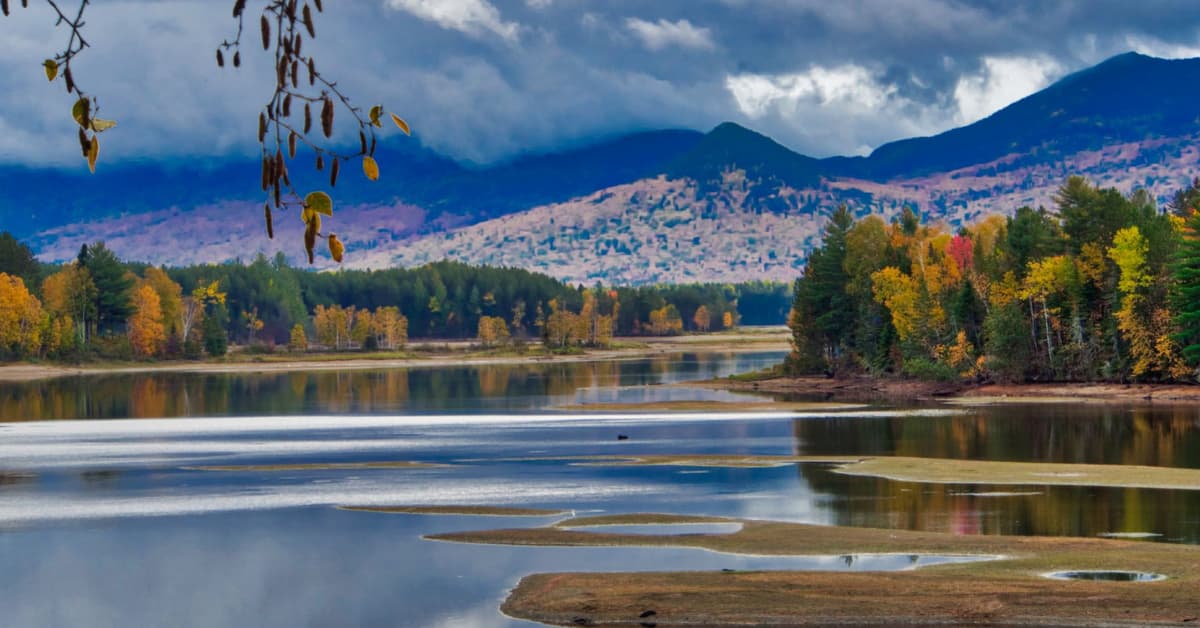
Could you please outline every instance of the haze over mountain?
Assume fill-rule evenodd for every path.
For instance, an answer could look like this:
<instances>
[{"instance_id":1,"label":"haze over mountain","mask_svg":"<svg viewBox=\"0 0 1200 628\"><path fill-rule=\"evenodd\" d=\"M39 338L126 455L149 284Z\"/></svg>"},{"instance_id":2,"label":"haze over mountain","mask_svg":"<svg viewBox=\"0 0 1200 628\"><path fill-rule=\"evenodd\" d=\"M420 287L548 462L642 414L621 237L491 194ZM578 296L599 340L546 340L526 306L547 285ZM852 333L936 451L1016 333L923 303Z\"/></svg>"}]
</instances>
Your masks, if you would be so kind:
<instances>
[{"instance_id":1,"label":"haze over mountain","mask_svg":"<svg viewBox=\"0 0 1200 628\"><path fill-rule=\"evenodd\" d=\"M1194 148L1200 128L1193 87L1200 78L1200 59L1165 60L1129 53L1078 72L975 123L931 137L886 143L866 157L816 159L795 153L767 137L731 122L703 134L684 130L648 131L553 154L529 156L486 169L469 169L414 144L392 145L378 157L386 175L374 185L347 175L334 191L339 208L329 227L348 243L347 266L375 268L418 264L448 257L468 262L520 266L581 282L721 281L795 278L829 211L844 202L858 214L892 215L908 204L928 219L961 225L990 212L1010 213L1023 205L1050 205L1053 191L1072 173L1127 191L1142 186L1163 200L1200 173L1200 153ZM43 260L69 259L82 243L103 239L123 257L170 264L218 261L283 250L294 260L301 259L300 219L277 218L276 241L267 241L262 227L257 164L228 162L207 171L135 164L89 177L57 171L0 168L0 186L10 191L0 205L8 229L32 241ZM314 173L298 172L298 189L322 185Z\"/></svg>"}]
</instances>

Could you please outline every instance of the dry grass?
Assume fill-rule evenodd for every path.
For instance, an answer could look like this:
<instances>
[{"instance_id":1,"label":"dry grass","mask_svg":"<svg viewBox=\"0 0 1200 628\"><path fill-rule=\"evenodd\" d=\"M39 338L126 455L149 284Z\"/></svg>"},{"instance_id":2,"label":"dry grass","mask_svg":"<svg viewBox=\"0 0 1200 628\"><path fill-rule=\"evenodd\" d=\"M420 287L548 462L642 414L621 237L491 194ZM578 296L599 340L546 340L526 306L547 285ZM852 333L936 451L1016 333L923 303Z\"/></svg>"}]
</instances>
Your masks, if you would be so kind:
<instances>
[{"instance_id":1,"label":"dry grass","mask_svg":"<svg viewBox=\"0 0 1200 628\"><path fill-rule=\"evenodd\" d=\"M736 402L714 401L662 401L639 403L585 403L560 406L555 409L561 410L606 412L781 412L817 412L855 410L865 407L861 404L814 402L784 402L758 401Z\"/></svg>"},{"instance_id":2,"label":"dry grass","mask_svg":"<svg viewBox=\"0 0 1200 628\"><path fill-rule=\"evenodd\" d=\"M878 456L812 456L649 455L645 456L594 456L560 459L574 460L576 464L599 466L678 466L738 468L777 467L800 463L822 463L838 465L834 472L849 475L877 477L910 482L957 484L1056 486L1094 486L1101 487L1200 490L1200 469L1143 466L994 461Z\"/></svg>"},{"instance_id":3,"label":"dry grass","mask_svg":"<svg viewBox=\"0 0 1200 628\"><path fill-rule=\"evenodd\" d=\"M461 542L573 546L682 546L736 553L781 555L877 553L1003 555L1005 560L928 567L914 572L706 572L602 574L542 574L525 577L503 605L504 612L517 618L570 626L583 619L596 625L638 625L641 611L656 610L653 621L661 625L957 625L966 624L1061 626L1118 626L1181 625L1200 615L1200 603L1194 594L1200 584L1200 548L1129 541L1034 537L966 536L937 533L818 526L745 520L741 532L714 535L654 536L580 532L558 527L442 534L431 538ZM1130 569L1167 574L1168 580L1152 583L1123 583L1051 581L1040 574L1062 569ZM678 523L709 520L665 515L631 515L575 519L570 525L618 524L665 520Z\"/></svg>"}]
</instances>

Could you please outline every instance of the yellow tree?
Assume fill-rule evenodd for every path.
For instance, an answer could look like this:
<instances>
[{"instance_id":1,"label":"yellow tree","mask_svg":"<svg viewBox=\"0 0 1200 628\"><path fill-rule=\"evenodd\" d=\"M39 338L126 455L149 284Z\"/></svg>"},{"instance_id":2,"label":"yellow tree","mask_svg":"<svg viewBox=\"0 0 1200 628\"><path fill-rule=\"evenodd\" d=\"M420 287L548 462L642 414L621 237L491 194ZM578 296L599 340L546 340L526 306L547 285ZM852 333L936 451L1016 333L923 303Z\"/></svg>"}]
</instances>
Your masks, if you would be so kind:
<instances>
[{"instance_id":1,"label":"yellow tree","mask_svg":"<svg viewBox=\"0 0 1200 628\"><path fill-rule=\"evenodd\" d=\"M708 332L711 326L711 314L709 310L705 305L701 305L697 309L693 317L693 322L695 325L696 329L702 332Z\"/></svg>"},{"instance_id":2,"label":"yellow tree","mask_svg":"<svg viewBox=\"0 0 1200 628\"><path fill-rule=\"evenodd\" d=\"M1121 307L1115 314L1122 337L1129 345L1132 362L1131 373L1135 378L1147 374L1178 378L1189 373L1178 346L1172 337L1175 331L1170 312L1164 307L1147 304L1145 292L1155 281L1147 268L1148 242L1136 225L1118 230L1113 239L1113 246L1107 249L1107 255L1119 268L1118 290L1121 294Z\"/></svg>"},{"instance_id":3,"label":"yellow tree","mask_svg":"<svg viewBox=\"0 0 1200 628\"><path fill-rule=\"evenodd\" d=\"M735 325L735 319L734 314L730 311L726 311L722 317L722 324L724 329L733 329Z\"/></svg>"},{"instance_id":4,"label":"yellow tree","mask_svg":"<svg viewBox=\"0 0 1200 628\"><path fill-rule=\"evenodd\" d=\"M134 312L128 321L128 334L133 351L136 356L145 358L157 355L162 351L166 338L165 328L162 322L162 314L160 298L154 288L146 282L136 288L134 292Z\"/></svg>"},{"instance_id":5,"label":"yellow tree","mask_svg":"<svg viewBox=\"0 0 1200 628\"><path fill-rule=\"evenodd\" d=\"M376 338L378 347L388 350L393 350L406 344L407 340L407 318L400 314L399 308L394 306L376 308L371 318L371 332Z\"/></svg>"},{"instance_id":6,"label":"yellow tree","mask_svg":"<svg viewBox=\"0 0 1200 628\"><path fill-rule=\"evenodd\" d=\"M1064 290L1070 280L1070 276L1075 270L1074 262L1066 256L1059 255L1029 262L1025 278L1019 293L1020 297L1029 301L1031 317L1036 319L1037 315L1034 310L1035 302L1040 304L1048 360L1052 361L1054 345L1052 329L1058 327L1058 309L1049 306L1049 298Z\"/></svg>"},{"instance_id":7,"label":"yellow tree","mask_svg":"<svg viewBox=\"0 0 1200 628\"><path fill-rule=\"evenodd\" d=\"M288 347L290 352L303 352L307 350L308 346L307 337L303 325L299 324L295 324L290 332Z\"/></svg>"},{"instance_id":8,"label":"yellow tree","mask_svg":"<svg viewBox=\"0 0 1200 628\"><path fill-rule=\"evenodd\" d=\"M68 326L74 325L74 339L71 345L80 346L86 343L90 323L94 320L97 289L87 269L79 264L68 264L58 272L49 276L43 281L42 290L46 308L55 321L55 326L61 326L65 320ZM60 349L70 348L65 339L61 339Z\"/></svg>"},{"instance_id":9,"label":"yellow tree","mask_svg":"<svg viewBox=\"0 0 1200 628\"><path fill-rule=\"evenodd\" d=\"M20 358L36 355L41 350L41 333L43 325L43 313L40 301L29 292L22 279L5 273L0 273L0 355L7 354Z\"/></svg>"},{"instance_id":10,"label":"yellow tree","mask_svg":"<svg viewBox=\"0 0 1200 628\"><path fill-rule=\"evenodd\" d=\"M509 330L505 321L502 317L481 316L479 321L477 337L483 347L491 347L506 343L510 337Z\"/></svg>"},{"instance_id":11,"label":"yellow tree","mask_svg":"<svg viewBox=\"0 0 1200 628\"><path fill-rule=\"evenodd\" d=\"M163 326L168 337L182 338L182 329L181 312L183 307L181 286L170 278L163 269L155 267L148 267L143 274L143 281L152 287L159 296L161 306Z\"/></svg>"},{"instance_id":12,"label":"yellow tree","mask_svg":"<svg viewBox=\"0 0 1200 628\"><path fill-rule=\"evenodd\" d=\"M351 327L350 336L352 341L362 348L366 346L368 342L368 338L372 336L371 330L373 323L373 318L372 313L368 310L364 309L356 312Z\"/></svg>"},{"instance_id":13,"label":"yellow tree","mask_svg":"<svg viewBox=\"0 0 1200 628\"><path fill-rule=\"evenodd\" d=\"M918 308L919 292L917 284L912 277L892 266L888 266L870 275L874 300L885 306L891 315L893 325L900 340L905 341L914 336L920 323L921 314Z\"/></svg>"}]
</instances>

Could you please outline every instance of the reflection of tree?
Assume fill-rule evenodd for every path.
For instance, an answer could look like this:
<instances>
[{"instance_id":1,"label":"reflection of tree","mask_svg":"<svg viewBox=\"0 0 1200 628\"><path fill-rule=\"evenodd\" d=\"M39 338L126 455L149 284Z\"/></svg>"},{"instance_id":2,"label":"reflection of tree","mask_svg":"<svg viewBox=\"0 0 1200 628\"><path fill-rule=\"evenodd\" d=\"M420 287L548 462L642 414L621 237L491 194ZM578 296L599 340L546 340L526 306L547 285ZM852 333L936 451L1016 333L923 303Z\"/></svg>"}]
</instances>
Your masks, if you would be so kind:
<instances>
[{"instance_id":1,"label":"reflection of tree","mask_svg":"<svg viewBox=\"0 0 1200 628\"><path fill-rule=\"evenodd\" d=\"M1134 412L1102 406L1058 405L1015 408L992 408L950 417L901 417L882 419L852 418L820 420L804 419L793 422L797 454L865 454L947 458L1197 467L1200 428L1194 420L1194 410L1174 408L1148 408ZM800 475L818 493L839 496L832 504L837 525L947 531L962 533L1088 536L1109 532L1156 532L1171 537L1200 541L1200 492L1012 485L948 485L909 483L835 474L816 465L800 465ZM1031 491L1040 495L982 496L977 493Z\"/></svg>"}]
</instances>

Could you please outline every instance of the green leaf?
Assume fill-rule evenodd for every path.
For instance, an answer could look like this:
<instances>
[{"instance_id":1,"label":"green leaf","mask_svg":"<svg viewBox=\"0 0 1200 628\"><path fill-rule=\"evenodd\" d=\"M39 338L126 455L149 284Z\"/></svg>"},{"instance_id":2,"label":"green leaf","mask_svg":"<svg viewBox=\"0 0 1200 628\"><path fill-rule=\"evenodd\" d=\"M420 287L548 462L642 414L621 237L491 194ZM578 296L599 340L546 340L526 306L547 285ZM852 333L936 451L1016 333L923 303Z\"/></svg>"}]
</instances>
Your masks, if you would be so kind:
<instances>
[{"instance_id":1,"label":"green leaf","mask_svg":"<svg viewBox=\"0 0 1200 628\"><path fill-rule=\"evenodd\" d=\"M108 130L117 126L117 122L112 120L107 120L95 118L91 122L91 126L92 130L98 133Z\"/></svg>"},{"instance_id":2,"label":"green leaf","mask_svg":"<svg viewBox=\"0 0 1200 628\"><path fill-rule=\"evenodd\" d=\"M369 117L370 123L376 127L382 128L381 117L383 113L383 107L380 105L374 105L369 112Z\"/></svg>"},{"instance_id":3,"label":"green leaf","mask_svg":"<svg viewBox=\"0 0 1200 628\"><path fill-rule=\"evenodd\" d=\"M411 131L408 123L396 115L394 114L389 114L393 122L407 135L411 135Z\"/></svg>"},{"instance_id":4,"label":"green leaf","mask_svg":"<svg viewBox=\"0 0 1200 628\"><path fill-rule=\"evenodd\" d=\"M57 62L51 59L46 59L43 64L48 81L54 81L58 74L58 66Z\"/></svg>"},{"instance_id":5,"label":"green leaf","mask_svg":"<svg viewBox=\"0 0 1200 628\"><path fill-rule=\"evenodd\" d=\"M305 207L311 209L317 213L329 216L333 216L333 210L332 199L327 193L320 191L316 191L308 194L305 198L304 203Z\"/></svg>"},{"instance_id":6,"label":"green leaf","mask_svg":"<svg viewBox=\"0 0 1200 628\"><path fill-rule=\"evenodd\" d=\"M377 181L380 175L379 167L375 159L369 156L364 156L362 165L365 176L372 181Z\"/></svg>"}]
</instances>

